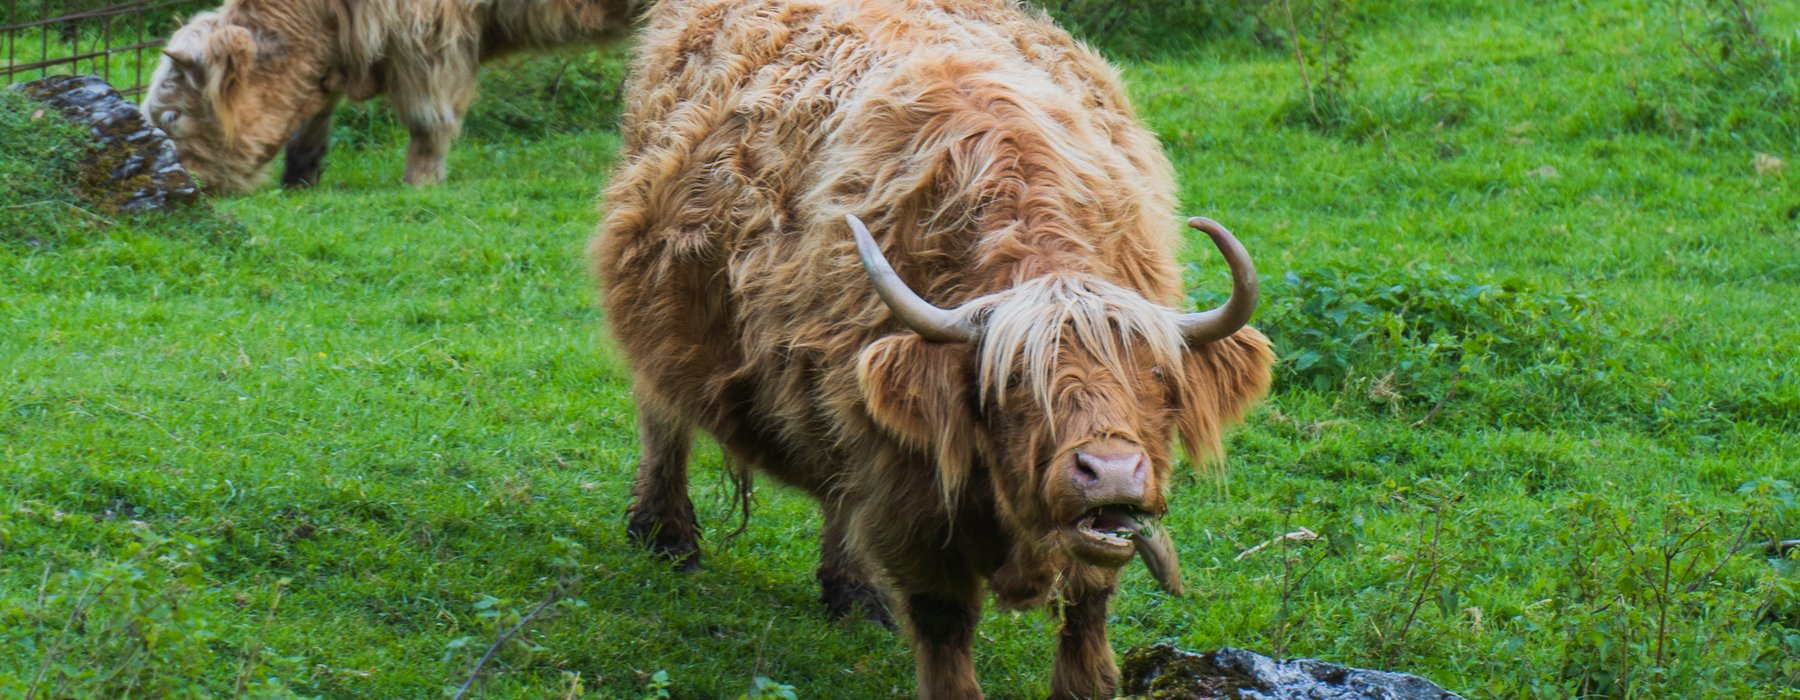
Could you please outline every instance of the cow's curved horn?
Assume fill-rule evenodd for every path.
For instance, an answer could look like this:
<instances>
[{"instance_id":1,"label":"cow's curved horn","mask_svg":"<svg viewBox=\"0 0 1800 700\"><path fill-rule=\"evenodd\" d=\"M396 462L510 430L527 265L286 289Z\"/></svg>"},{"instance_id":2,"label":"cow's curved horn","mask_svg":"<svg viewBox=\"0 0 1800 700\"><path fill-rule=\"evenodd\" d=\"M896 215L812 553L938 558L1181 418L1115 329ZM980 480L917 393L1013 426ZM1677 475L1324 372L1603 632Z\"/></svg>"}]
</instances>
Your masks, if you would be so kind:
<instances>
[{"instance_id":1,"label":"cow's curved horn","mask_svg":"<svg viewBox=\"0 0 1800 700\"><path fill-rule=\"evenodd\" d=\"M860 258L874 288L894 316L905 326L930 341L948 343L971 342L979 336L977 328L959 313L932 305L909 288L893 269L862 222L853 215L847 215L846 219L854 234Z\"/></svg>"},{"instance_id":2,"label":"cow's curved horn","mask_svg":"<svg viewBox=\"0 0 1800 700\"><path fill-rule=\"evenodd\" d=\"M1250 257L1241 244L1230 232L1213 220L1203 217L1193 217L1188 220L1189 226L1208 235L1226 260L1232 274L1233 288L1230 297L1221 305L1208 311L1178 314L1177 322L1187 344L1191 346L1204 344L1228 337L1247 324L1256 307L1258 296L1258 279Z\"/></svg>"}]
</instances>

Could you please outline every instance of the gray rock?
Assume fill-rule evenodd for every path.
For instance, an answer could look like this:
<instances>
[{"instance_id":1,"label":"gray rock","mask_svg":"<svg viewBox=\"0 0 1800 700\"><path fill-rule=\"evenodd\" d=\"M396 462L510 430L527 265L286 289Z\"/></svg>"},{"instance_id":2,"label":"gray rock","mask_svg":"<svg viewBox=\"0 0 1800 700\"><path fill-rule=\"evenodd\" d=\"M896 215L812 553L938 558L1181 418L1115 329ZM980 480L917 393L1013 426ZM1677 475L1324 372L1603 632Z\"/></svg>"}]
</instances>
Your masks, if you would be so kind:
<instances>
[{"instance_id":1,"label":"gray rock","mask_svg":"<svg viewBox=\"0 0 1800 700\"><path fill-rule=\"evenodd\" d=\"M94 76L52 76L11 87L58 109L73 122L88 127L97 148L82 162L85 169L79 184L83 197L105 208L128 213L157 211L191 203L199 197L194 181L179 162L177 148L163 131L146 123L136 107L104 81Z\"/></svg>"},{"instance_id":2,"label":"gray rock","mask_svg":"<svg viewBox=\"0 0 1800 700\"><path fill-rule=\"evenodd\" d=\"M1140 646L1126 653L1121 670L1123 691L1127 697L1157 700L1462 700L1459 696L1415 675L1358 669L1307 659L1280 661L1252 652L1228 647L1205 653L1188 652L1167 644Z\"/></svg>"}]
</instances>

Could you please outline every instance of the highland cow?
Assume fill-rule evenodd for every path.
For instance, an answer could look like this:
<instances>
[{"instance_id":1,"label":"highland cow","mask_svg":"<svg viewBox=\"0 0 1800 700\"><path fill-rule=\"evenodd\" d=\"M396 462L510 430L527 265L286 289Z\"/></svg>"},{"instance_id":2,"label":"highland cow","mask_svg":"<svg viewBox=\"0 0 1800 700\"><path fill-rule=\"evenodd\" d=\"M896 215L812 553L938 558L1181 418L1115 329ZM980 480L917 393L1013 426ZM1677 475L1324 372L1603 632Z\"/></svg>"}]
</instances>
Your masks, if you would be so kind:
<instances>
[{"instance_id":1,"label":"highland cow","mask_svg":"<svg viewBox=\"0 0 1800 700\"><path fill-rule=\"evenodd\" d=\"M609 328L631 365L642 449L626 531L634 540L687 569L698 564L698 531L687 483L690 440L696 428L715 436L733 462L815 496L824 512L818 578L829 615L885 618L890 601L909 627L923 698L978 698L971 647L985 592L1010 609L1060 601L1061 621L1051 687L1058 698L1110 696L1118 678L1104 623L1121 568L1139 553L1167 589L1180 590L1172 542L1156 522L1166 511L1177 433L1196 463L1219 454L1222 431L1266 392L1273 358L1265 337L1245 325L1256 303L1256 278L1248 256L1232 235L1208 219L1189 220L1225 255L1234 283L1229 299L1213 310L1182 313L1172 166L1134 115L1114 69L1040 14L1008 0L662 0L647 15L626 89L623 160L604 194L604 220L591 247Z\"/></svg>"},{"instance_id":2,"label":"highland cow","mask_svg":"<svg viewBox=\"0 0 1800 700\"><path fill-rule=\"evenodd\" d=\"M360 101L385 94L411 137L403 181L419 186L443 180L447 151L475 94L480 63L508 53L623 36L639 0L229 0L216 11L199 13L170 37L141 106L146 117L176 140L183 163L213 191L246 192L261 183L263 169L286 146L283 186L307 186L318 182L329 145L332 113L342 97Z\"/></svg>"}]
</instances>

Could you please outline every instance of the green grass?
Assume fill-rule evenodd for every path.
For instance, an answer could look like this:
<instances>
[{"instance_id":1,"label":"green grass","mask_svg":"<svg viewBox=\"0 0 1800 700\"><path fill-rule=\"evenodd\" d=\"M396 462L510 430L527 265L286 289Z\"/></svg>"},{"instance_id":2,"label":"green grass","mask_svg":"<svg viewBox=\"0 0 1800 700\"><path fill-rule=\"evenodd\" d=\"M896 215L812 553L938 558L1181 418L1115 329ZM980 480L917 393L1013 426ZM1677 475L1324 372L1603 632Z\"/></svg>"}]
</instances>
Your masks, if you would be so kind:
<instances>
[{"instance_id":1,"label":"green grass","mask_svg":"<svg viewBox=\"0 0 1800 700\"><path fill-rule=\"evenodd\" d=\"M1197 649L1228 645L1415 672L1472 697L1800 697L1800 572L1732 542L1800 536L1792 484L1800 481L1799 170L1756 171L1756 153L1800 161L1793 119L1767 118L1764 98L1687 76L1661 4L1619 1L1549 9L1469 4L1377 13L1364 24L1348 118L1326 130L1288 119L1300 94L1291 56L1230 35L1188 52L1121 64L1144 118L1162 137L1180 172L1184 210L1226 222L1256 255L1270 301L1261 320L1289 359L1274 395L1231 440L1227 476L1181 480L1169 524L1181 544L1191 596L1170 600L1135 566L1115 604L1114 647L1166 640ZM618 151L608 104L586 125L567 108L508 133L500 104L452 152L449 182L423 191L398 185L404 146L375 111L348 114L321 189L260 192L181 217L95 219L49 182L51 135L22 148L12 135L39 133L10 100L0 105L0 174L24 185L0 199L0 695L21 696L41 669L69 695L436 697L458 685L494 638L565 581L573 586L486 666L481 697L562 697L578 681L591 697L641 698L660 669L675 697L737 697L760 675L791 685L801 697L906 696L913 669L903 638L866 625L826 623L814 596L816 511L804 497L764 484L748 530L738 538L716 449L700 451L695 481L709 556L701 573L677 576L624 543L622 517L634 460L633 409L622 365L606 342L581 250L597 221L596 194ZM994 698L1044 695L1055 622L1043 613L987 613L977 648L978 675ZM1800 8L1782 5L1763 18L1769 35L1792 49ZM1683 120L1645 123L1642 100L1651 81ZM1255 544L1305 526L1325 537L1236 558ZM1196 243L1196 289L1220 288L1222 267ZM570 86L576 108L604 98L609 73ZM489 75L519 113L530 113L529 92ZM544 87L555 62L512 68ZM1680 543L1670 577L1663 587L1661 547ZM1293 360L1312 350L1330 361L1303 369Z\"/></svg>"},{"instance_id":2,"label":"green grass","mask_svg":"<svg viewBox=\"0 0 1800 700\"><path fill-rule=\"evenodd\" d=\"M0 91L0 143L7 144L7 157L0 160L0 180L9 184L0 193L0 209L9 225L0 231L0 238L10 243L15 239L47 234L59 228L69 218L66 209L80 207L79 201L63 185L76 179L76 169L82 157L87 154L80 128L58 117L54 109L30 99L15 90Z\"/></svg>"}]
</instances>

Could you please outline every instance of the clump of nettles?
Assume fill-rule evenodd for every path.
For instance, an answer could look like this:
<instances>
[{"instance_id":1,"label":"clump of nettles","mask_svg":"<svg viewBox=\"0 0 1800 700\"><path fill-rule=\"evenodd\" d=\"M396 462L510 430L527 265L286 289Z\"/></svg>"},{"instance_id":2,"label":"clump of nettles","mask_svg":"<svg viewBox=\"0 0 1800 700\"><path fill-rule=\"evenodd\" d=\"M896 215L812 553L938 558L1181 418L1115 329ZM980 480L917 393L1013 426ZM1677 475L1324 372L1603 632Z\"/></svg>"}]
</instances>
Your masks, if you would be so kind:
<instances>
[{"instance_id":1,"label":"clump of nettles","mask_svg":"<svg viewBox=\"0 0 1800 700\"><path fill-rule=\"evenodd\" d=\"M1441 400L1457 384L1471 379L1529 376L1535 381L1580 373L1602 356L1619 333L1592 297L1577 291L1544 291L1515 279L1471 279L1427 265L1375 271L1331 268L1291 272L1262 281L1262 303L1253 324L1271 337L1280 356L1276 380L1286 386L1330 390L1352 384L1376 402L1401 403ZM1191 303L1201 308L1216 303L1211 292L1197 292Z\"/></svg>"}]
</instances>

